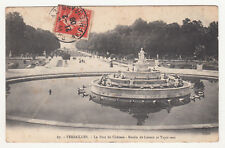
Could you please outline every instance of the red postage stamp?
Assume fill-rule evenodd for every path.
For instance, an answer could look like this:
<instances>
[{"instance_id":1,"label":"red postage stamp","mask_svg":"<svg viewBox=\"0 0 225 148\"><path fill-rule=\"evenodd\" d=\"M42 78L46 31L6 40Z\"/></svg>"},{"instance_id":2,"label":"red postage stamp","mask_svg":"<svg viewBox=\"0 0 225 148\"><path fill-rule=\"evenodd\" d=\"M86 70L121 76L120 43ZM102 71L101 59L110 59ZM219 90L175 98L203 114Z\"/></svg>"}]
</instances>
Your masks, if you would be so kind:
<instances>
[{"instance_id":1,"label":"red postage stamp","mask_svg":"<svg viewBox=\"0 0 225 148\"><path fill-rule=\"evenodd\" d=\"M56 21L54 29L55 32L58 33L64 34L71 35L72 38L77 39L87 39L90 26L90 24L92 12L91 10L83 9L82 7L68 6L63 5L59 5L57 14Z\"/></svg>"}]
</instances>

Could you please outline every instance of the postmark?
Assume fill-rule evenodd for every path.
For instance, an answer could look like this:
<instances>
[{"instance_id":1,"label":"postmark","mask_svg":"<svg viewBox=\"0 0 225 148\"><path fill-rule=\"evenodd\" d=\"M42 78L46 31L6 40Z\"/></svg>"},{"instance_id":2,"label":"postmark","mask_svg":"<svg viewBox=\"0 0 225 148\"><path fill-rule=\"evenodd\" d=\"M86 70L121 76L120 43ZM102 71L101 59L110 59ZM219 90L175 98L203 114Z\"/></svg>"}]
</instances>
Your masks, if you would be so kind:
<instances>
[{"instance_id":1,"label":"postmark","mask_svg":"<svg viewBox=\"0 0 225 148\"><path fill-rule=\"evenodd\" d=\"M73 42L79 39L88 39L88 35L90 26L90 23L92 12L91 10L88 10L81 7L71 6L59 5L58 8L55 7L51 10L50 15L56 19L54 27L54 31L57 37L60 41L70 43L68 42Z\"/></svg>"},{"instance_id":2,"label":"postmark","mask_svg":"<svg viewBox=\"0 0 225 148\"><path fill-rule=\"evenodd\" d=\"M75 40L72 36L68 34L64 34L60 33L54 31L54 26L56 25L52 24L53 27L52 30L56 37L60 42L69 43L76 41ZM57 13L58 9L58 8L59 7L55 6L53 7L52 7L49 13L49 15L50 15L52 20L56 20L56 19L58 12Z\"/></svg>"}]
</instances>

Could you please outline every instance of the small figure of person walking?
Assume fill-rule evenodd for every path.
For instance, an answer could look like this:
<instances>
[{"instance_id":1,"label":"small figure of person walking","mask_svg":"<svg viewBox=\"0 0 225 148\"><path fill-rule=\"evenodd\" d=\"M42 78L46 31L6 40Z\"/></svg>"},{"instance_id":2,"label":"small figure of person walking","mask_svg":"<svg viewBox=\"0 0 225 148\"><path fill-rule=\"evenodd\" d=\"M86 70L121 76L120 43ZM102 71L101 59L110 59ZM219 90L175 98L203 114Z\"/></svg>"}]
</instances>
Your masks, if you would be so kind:
<instances>
[{"instance_id":1,"label":"small figure of person walking","mask_svg":"<svg viewBox=\"0 0 225 148\"><path fill-rule=\"evenodd\" d=\"M53 90L49 89L49 95L51 95L52 91Z\"/></svg>"},{"instance_id":2,"label":"small figure of person walking","mask_svg":"<svg viewBox=\"0 0 225 148\"><path fill-rule=\"evenodd\" d=\"M111 59L110 63L110 67L113 67L113 61Z\"/></svg>"}]
</instances>

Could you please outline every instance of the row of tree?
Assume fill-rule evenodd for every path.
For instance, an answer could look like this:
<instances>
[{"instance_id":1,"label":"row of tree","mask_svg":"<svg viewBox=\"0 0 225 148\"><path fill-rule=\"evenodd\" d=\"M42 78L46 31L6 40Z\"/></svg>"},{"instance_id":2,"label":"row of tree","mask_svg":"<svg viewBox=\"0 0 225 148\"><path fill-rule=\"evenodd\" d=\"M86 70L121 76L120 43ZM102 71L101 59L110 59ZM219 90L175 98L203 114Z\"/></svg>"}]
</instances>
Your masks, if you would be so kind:
<instances>
[{"instance_id":1,"label":"row of tree","mask_svg":"<svg viewBox=\"0 0 225 148\"><path fill-rule=\"evenodd\" d=\"M25 24L23 19L21 15L17 12L12 12L14 13L8 13L6 16L6 55L9 55L10 51L12 56L28 55L34 57L39 55L43 55L44 50L48 54L55 50L56 49L60 48L60 44L55 35L49 31L44 30L40 29L35 29L34 27Z\"/></svg>"},{"instance_id":2,"label":"row of tree","mask_svg":"<svg viewBox=\"0 0 225 148\"><path fill-rule=\"evenodd\" d=\"M147 22L141 19L137 19L133 24L129 26L125 26L119 25L113 30L103 33L94 33L90 34L89 40L83 40L79 41L76 45L78 49L82 50L86 50L90 52L105 56L110 55L115 55L123 57L126 56L132 58L139 52L140 48L144 48L145 52L152 58L156 57L158 53L160 58L168 58L166 59L175 58L188 58L205 59L210 57L218 59L218 22L212 22L208 27L204 27L201 21L191 20L187 18L183 20L183 25L175 23L168 24L162 21Z\"/></svg>"}]
</instances>

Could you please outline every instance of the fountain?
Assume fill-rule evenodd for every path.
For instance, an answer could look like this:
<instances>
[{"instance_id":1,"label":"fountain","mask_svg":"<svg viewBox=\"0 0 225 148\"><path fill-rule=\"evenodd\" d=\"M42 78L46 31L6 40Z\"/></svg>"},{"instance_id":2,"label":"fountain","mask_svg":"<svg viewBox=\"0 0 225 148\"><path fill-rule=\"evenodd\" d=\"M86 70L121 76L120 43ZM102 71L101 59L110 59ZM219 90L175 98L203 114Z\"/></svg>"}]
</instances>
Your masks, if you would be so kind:
<instances>
[{"instance_id":1,"label":"fountain","mask_svg":"<svg viewBox=\"0 0 225 148\"><path fill-rule=\"evenodd\" d=\"M6 79L6 112L8 125L11 120L16 120L31 123L38 123L45 124L60 123L65 122L64 126L69 126L80 127L95 128L99 127L121 129L167 129L172 125L176 128L187 126L192 128L195 125L203 124L200 128L209 127L218 127L218 77L209 77L198 75L182 74L182 79L175 75L161 73L154 66L154 59L146 59L143 48L139 54L137 62L133 64L135 69L130 68L128 71L121 71L117 73L108 74L100 77L102 73L97 72L65 73L25 76L10 77ZM90 88L88 87L91 81L93 82ZM143 127L138 127L133 125L143 125ZM38 90L38 93L34 93L34 90ZM61 86L65 87L63 92ZM49 91L51 88L51 96Z\"/></svg>"},{"instance_id":2,"label":"fountain","mask_svg":"<svg viewBox=\"0 0 225 148\"><path fill-rule=\"evenodd\" d=\"M159 102L157 101L167 100L168 103L177 99L182 102L182 97L190 96L191 92L191 85L188 81L183 81L180 77L176 75L166 74L162 73L154 67L154 59L146 59L144 51L142 47L138 55L138 62L134 63L134 67L132 70L124 71L120 71L117 73L106 75L104 75L99 79L93 81L91 87L91 91L94 95L99 96L103 99L112 98L117 99L115 100L122 99L131 102L139 101L140 102L152 101L154 103ZM153 61L151 63L148 61Z\"/></svg>"}]
</instances>

